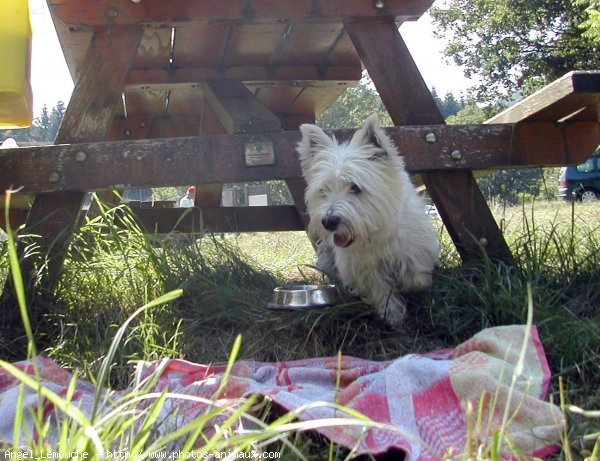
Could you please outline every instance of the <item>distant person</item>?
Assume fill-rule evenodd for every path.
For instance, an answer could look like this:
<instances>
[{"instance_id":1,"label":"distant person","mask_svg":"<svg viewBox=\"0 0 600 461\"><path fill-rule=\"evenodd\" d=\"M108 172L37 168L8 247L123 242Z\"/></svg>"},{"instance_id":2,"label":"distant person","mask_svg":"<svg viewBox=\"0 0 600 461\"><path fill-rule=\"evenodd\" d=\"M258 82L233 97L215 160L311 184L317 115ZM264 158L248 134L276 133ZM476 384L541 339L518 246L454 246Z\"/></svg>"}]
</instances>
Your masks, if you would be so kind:
<instances>
[{"instance_id":1,"label":"distant person","mask_svg":"<svg viewBox=\"0 0 600 461\"><path fill-rule=\"evenodd\" d=\"M196 189L194 186L190 186L187 191L186 195L180 199L179 206L180 207L193 207L194 205L194 201L195 197Z\"/></svg>"}]
</instances>

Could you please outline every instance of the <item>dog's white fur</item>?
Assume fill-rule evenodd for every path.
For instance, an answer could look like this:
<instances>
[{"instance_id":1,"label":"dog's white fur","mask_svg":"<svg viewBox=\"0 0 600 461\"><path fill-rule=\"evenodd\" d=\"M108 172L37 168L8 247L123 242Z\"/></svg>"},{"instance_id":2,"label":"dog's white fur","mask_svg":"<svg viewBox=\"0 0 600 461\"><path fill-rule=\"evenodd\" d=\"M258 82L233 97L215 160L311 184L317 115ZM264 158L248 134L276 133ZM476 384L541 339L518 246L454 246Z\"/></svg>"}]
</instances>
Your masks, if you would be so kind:
<instances>
[{"instance_id":1,"label":"dog's white fur","mask_svg":"<svg viewBox=\"0 0 600 461\"><path fill-rule=\"evenodd\" d=\"M438 261L439 247L437 236L425 211L423 201L417 194L404 167L404 162L392 142L379 125L377 113L365 120L364 126L356 131L350 142L341 144L314 125L303 124L300 128L302 136L298 149L302 172L307 184L305 199L310 219L309 234L318 246L318 264L323 271L336 277L349 290L377 309L379 315L395 325L401 322L405 313L405 301L400 293L429 287L432 282L432 272Z\"/></svg>"}]
</instances>

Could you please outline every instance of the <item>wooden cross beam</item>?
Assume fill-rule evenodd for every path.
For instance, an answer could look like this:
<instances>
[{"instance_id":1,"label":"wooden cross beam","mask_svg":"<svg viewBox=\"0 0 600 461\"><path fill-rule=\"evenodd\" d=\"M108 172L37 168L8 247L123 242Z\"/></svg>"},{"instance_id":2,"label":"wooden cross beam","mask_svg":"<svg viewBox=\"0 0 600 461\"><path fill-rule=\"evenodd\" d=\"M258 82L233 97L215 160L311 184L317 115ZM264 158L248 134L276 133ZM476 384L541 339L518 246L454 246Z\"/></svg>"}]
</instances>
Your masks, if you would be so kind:
<instances>
[{"instance_id":1,"label":"wooden cross beam","mask_svg":"<svg viewBox=\"0 0 600 461\"><path fill-rule=\"evenodd\" d=\"M24 193L42 193L68 191L91 191L143 187L155 187L222 182L239 182L297 178L301 177L296 147L300 139L300 132L285 132L259 134L242 134L122 141L110 141L0 150L0 189L21 188ZM600 142L600 125L596 122L572 122L561 124L543 122L511 125L504 124L486 125L436 125L392 127L385 130L404 157L408 171L414 173L428 173L442 169L447 172L575 164L583 162ZM266 164L254 164L245 156L257 143L272 148L273 161ZM341 141L349 140L354 130L325 130Z\"/></svg>"}]
</instances>

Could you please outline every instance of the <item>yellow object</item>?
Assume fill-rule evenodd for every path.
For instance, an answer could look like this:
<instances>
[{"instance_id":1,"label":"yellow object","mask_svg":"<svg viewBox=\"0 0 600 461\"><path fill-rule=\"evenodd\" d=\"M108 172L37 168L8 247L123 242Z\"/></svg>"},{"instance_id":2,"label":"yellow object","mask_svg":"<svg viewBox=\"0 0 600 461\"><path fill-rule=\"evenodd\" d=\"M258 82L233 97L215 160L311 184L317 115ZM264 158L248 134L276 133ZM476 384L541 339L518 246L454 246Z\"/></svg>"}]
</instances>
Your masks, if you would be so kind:
<instances>
[{"instance_id":1,"label":"yellow object","mask_svg":"<svg viewBox=\"0 0 600 461\"><path fill-rule=\"evenodd\" d=\"M28 0L0 0L0 128L17 128L26 127L32 125L33 113L32 92L30 82L31 41L31 27L30 22Z\"/></svg>"}]
</instances>

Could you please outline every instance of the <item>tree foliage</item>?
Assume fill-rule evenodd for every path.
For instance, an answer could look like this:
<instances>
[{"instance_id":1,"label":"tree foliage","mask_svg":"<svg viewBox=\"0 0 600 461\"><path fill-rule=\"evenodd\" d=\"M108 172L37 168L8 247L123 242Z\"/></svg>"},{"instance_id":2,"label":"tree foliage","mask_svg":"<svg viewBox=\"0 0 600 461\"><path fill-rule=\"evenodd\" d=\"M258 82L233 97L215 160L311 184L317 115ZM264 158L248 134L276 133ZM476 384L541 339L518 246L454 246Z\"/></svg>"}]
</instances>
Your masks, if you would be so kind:
<instances>
[{"instance_id":1,"label":"tree foliage","mask_svg":"<svg viewBox=\"0 0 600 461\"><path fill-rule=\"evenodd\" d=\"M455 115L465 107L466 103L464 98L457 99L453 93L447 92L443 99L438 95L437 91L434 87L431 92L431 93L444 119Z\"/></svg>"},{"instance_id":2,"label":"tree foliage","mask_svg":"<svg viewBox=\"0 0 600 461\"><path fill-rule=\"evenodd\" d=\"M66 109L65 103L60 99L50 111L45 104L39 116L34 119L31 127L21 129L5 130L0 130L0 141L9 138L13 138L18 142L41 142L52 143L56 137Z\"/></svg>"},{"instance_id":3,"label":"tree foliage","mask_svg":"<svg viewBox=\"0 0 600 461\"><path fill-rule=\"evenodd\" d=\"M317 124L324 129L345 129L356 128L362 125L367 117L373 113L378 112L380 119L381 126L394 126L378 94L372 87L368 79L363 78L356 86L349 88L327 109L321 114L317 120Z\"/></svg>"},{"instance_id":4,"label":"tree foliage","mask_svg":"<svg viewBox=\"0 0 600 461\"><path fill-rule=\"evenodd\" d=\"M348 89L326 110L320 116L317 120L317 124L324 129L348 129L360 127L366 118L373 113L379 113L381 126L393 126L391 119L379 95L373 86L369 78L365 77L355 86ZM457 99L453 93L448 92L442 99L434 88L432 94L444 118L458 113L466 104L463 98Z\"/></svg>"},{"instance_id":5,"label":"tree foliage","mask_svg":"<svg viewBox=\"0 0 600 461\"><path fill-rule=\"evenodd\" d=\"M477 105L474 99L471 98L464 102L459 111L452 115L446 117L446 123L455 125L462 124L477 124L482 123L491 117L492 113L489 107Z\"/></svg>"},{"instance_id":6,"label":"tree foliage","mask_svg":"<svg viewBox=\"0 0 600 461\"><path fill-rule=\"evenodd\" d=\"M580 26L584 31L583 35L600 44L600 1L596 0L577 0L578 4L584 7L587 15L586 19Z\"/></svg>"},{"instance_id":7,"label":"tree foliage","mask_svg":"<svg viewBox=\"0 0 600 461\"><path fill-rule=\"evenodd\" d=\"M443 6L433 8L431 14L438 29L436 35L449 41L444 54L463 67L467 76L481 78L476 94L478 101L496 102L510 97L517 92L528 94L571 70L600 68L600 45L582 26L588 17L583 2L598 4L597 0L484 0L447 0Z\"/></svg>"}]
</instances>

